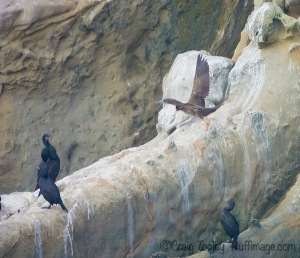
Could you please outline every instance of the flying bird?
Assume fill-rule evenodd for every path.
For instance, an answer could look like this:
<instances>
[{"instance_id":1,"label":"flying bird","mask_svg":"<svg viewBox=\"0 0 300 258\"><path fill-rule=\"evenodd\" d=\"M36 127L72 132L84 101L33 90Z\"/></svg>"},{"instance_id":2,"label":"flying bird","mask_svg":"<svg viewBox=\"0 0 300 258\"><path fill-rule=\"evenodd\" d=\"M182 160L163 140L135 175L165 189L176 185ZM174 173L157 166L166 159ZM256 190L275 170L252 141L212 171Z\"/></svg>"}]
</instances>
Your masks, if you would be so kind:
<instances>
[{"instance_id":1,"label":"flying bird","mask_svg":"<svg viewBox=\"0 0 300 258\"><path fill-rule=\"evenodd\" d=\"M231 198L228 202L228 206L223 209L221 213L220 220L221 223L226 233L230 238L229 241L231 244L232 248L236 249L237 251L238 247L238 243L237 241L239 233L239 225L236 219L231 213L230 211L235 207L235 201L232 199Z\"/></svg>"},{"instance_id":2,"label":"flying bird","mask_svg":"<svg viewBox=\"0 0 300 258\"><path fill-rule=\"evenodd\" d=\"M40 188L40 191L38 197L43 194L44 199L50 203L50 206L46 207L42 207L43 209L45 208L50 209L53 204L59 204L64 211L68 212L67 208L65 206L62 201L59 190L55 183L54 182L48 175L48 169L46 163L41 163L43 164L38 167L38 184Z\"/></svg>"},{"instance_id":3,"label":"flying bird","mask_svg":"<svg viewBox=\"0 0 300 258\"><path fill-rule=\"evenodd\" d=\"M48 176L54 181L55 181L57 177L60 170L60 159L56 152L56 150L51 144L49 141L51 135L47 133L42 136L42 139L45 147L43 149L41 153L42 162L41 162L40 166L44 163L47 165L48 169ZM39 188L39 185L37 184L35 191Z\"/></svg>"},{"instance_id":4,"label":"flying bird","mask_svg":"<svg viewBox=\"0 0 300 258\"><path fill-rule=\"evenodd\" d=\"M210 114L216 111L223 103L219 104L214 107L210 108L205 107L205 97L207 97L209 93L210 86L209 73L209 66L207 60L199 54L197 58L196 69L193 87L191 95L189 100L187 103L183 103L175 99L169 98L164 99L157 102L157 104L170 104L176 106L176 111L180 110L188 114L199 117L199 118L203 119ZM209 124L206 122L206 131L208 128Z\"/></svg>"}]
</instances>

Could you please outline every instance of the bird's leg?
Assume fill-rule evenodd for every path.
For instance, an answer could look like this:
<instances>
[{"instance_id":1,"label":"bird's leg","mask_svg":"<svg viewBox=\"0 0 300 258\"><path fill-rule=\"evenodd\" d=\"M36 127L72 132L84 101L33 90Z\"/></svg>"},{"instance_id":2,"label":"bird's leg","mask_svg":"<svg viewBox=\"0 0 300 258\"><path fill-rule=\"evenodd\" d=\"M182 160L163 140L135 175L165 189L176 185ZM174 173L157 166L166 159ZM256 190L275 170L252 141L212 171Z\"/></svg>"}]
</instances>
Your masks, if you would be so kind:
<instances>
[{"instance_id":1,"label":"bird's leg","mask_svg":"<svg viewBox=\"0 0 300 258\"><path fill-rule=\"evenodd\" d=\"M203 119L205 123L206 127L205 126L205 131L209 131L208 130L210 126L211 121L206 117L203 118Z\"/></svg>"},{"instance_id":2,"label":"bird's leg","mask_svg":"<svg viewBox=\"0 0 300 258\"><path fill-rule=\"evenodd\" d=\"M50 209L51 207L51 203L50 205L45 207L41 207L41 209Z\"/></svg>"},{"instance_id":3,"label":"bird's leg","mask_svg":"<svg viewBox=\"0 0 300 258\"><path fill-rule=\"evenodd\" d=\"M231 243L231 249L234 250L232 249L238 250L238 243L234 238L233 241Z\"/></svg>"}]
</instances>

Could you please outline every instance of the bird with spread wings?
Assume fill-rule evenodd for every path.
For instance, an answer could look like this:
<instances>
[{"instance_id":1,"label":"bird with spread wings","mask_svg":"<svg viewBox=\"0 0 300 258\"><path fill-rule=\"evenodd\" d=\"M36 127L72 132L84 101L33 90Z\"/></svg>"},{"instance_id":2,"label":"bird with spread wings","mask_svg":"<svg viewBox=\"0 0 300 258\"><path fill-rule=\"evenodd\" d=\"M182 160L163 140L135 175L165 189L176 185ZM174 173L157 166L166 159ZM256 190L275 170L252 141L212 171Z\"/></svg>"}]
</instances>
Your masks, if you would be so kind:
<instances>
[{"instance_id":1,"label":"bird with spread wings","mask_svg":"<svg viewBox=\"0 0 300 258\"><path fill-rule=\"evenodd\" d=\"M205 106L205 99L208 95L210 87L209 70L209 66L207 60L199 54L197 58L196 69L193 87L191 95L189 100L187 103L183 103L175 99L169 98L164 99L157 102L159 104L170 104L175 106L177 111L181 110L182 111L188 114L199 117L199 118L203 119L210 114L216 111L223 103L219 104L214 107L209 108ZM207 130L209 125L206 122L206 128Z\"/></svg>"}]
</instances>

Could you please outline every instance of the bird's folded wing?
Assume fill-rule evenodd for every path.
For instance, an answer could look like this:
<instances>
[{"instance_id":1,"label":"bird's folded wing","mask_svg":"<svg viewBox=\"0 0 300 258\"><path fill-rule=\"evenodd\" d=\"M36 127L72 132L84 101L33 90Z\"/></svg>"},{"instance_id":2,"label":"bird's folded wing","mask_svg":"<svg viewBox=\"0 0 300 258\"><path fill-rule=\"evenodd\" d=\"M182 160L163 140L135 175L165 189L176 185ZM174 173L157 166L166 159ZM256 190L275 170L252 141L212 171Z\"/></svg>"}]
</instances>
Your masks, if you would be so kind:
<instances>
[{"instance_id":1,"label":"bird's folded wing","mask_svg":"<svg viewBox=\"0 0 300 258\"><path fill-rule=\"evenodd\" d=\"M43 148L42 152L41 153L41 157L44 162L48 162L47 161L50 155L48 148Z\"/></svg>"}]
</instances>

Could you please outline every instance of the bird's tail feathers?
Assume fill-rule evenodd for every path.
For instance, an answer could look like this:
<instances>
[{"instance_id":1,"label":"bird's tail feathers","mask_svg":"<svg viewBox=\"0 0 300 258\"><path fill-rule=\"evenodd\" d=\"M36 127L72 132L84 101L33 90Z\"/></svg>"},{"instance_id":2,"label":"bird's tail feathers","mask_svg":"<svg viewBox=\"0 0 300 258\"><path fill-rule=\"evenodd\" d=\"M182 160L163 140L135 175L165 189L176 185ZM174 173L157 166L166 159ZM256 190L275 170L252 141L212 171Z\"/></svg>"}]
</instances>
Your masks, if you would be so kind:
<instances>
[{"instance_id":1,"label":"bird's tail feathers","mask_svg":"<svg viewBox=\"0 0 300 258\"><path fill-rule=\"evenodd\" d=\"M67 209L63 203L62 201L60 204L60 205L62 209L68 213L68 210Z\"/></svg>"},{"instance_id":2,"label":"bird's tail feathers","mask_svg":"<svg viewBox=\"0 0 300 258\"><path fill-rule=\"evenodd\" d=\"M215 107L213 108L217 109L225 103L223 102L219 103L215 103Z\"/></svg>"}]
</instances>

